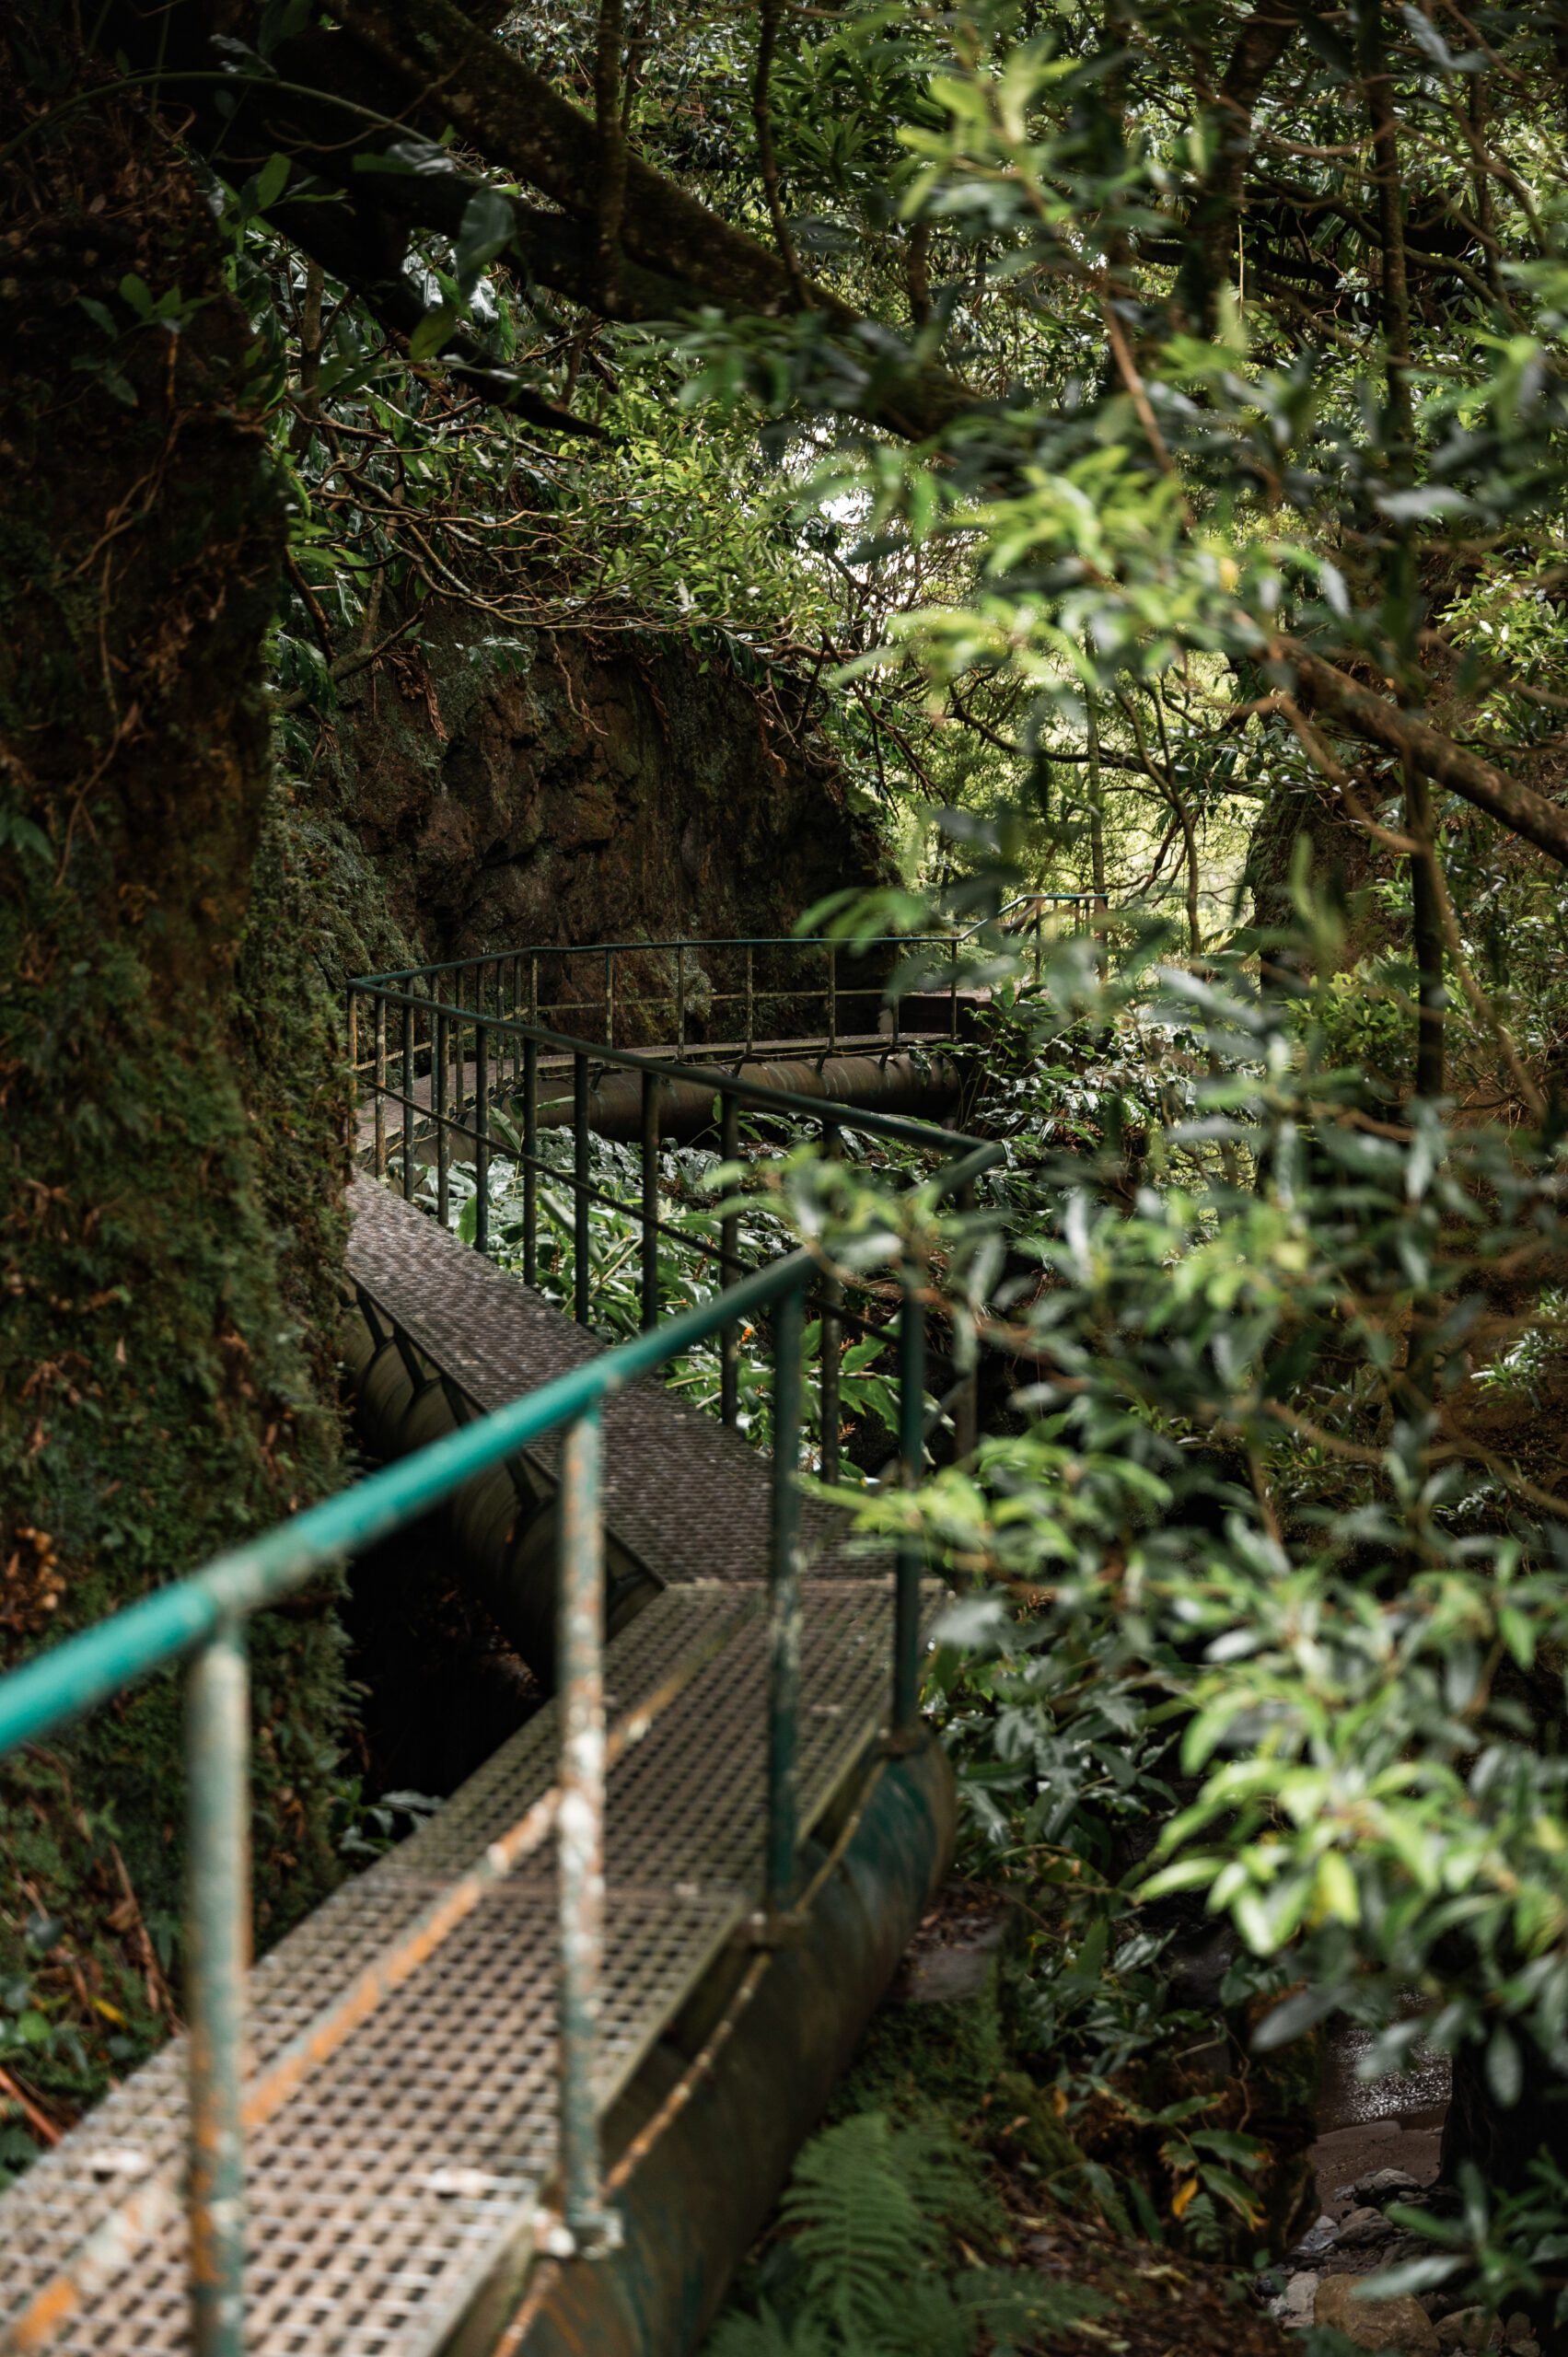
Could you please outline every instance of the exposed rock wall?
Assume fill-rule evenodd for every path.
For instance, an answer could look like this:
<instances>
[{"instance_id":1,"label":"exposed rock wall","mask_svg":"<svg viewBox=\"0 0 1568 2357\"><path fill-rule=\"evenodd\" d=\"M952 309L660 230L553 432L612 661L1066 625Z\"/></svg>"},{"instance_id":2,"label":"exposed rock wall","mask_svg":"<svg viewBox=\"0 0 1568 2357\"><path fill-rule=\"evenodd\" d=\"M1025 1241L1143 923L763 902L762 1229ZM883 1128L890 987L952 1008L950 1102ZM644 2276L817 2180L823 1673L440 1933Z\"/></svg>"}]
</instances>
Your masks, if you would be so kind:
<instances>
[{"instance_id":1,"label":"exposed rock wall","mask_svg":"<svg viewBox=\"0 0 1568 2357\"><path fill-rule=\"evenodd\" d=\"M687 935L784 934L815 900L840 887L882 879L887 859L874 825L852 811L832 751L802 718L803 691L756 692L727 665L675 638L535 633L503 642L485 639L478 616L454 612L436 616L416 653L345 689L341 714L296 801L325 891L338 901L344 968L394 955L397 943L426 959L507 947Z\"/></svg>"}]
</instances>

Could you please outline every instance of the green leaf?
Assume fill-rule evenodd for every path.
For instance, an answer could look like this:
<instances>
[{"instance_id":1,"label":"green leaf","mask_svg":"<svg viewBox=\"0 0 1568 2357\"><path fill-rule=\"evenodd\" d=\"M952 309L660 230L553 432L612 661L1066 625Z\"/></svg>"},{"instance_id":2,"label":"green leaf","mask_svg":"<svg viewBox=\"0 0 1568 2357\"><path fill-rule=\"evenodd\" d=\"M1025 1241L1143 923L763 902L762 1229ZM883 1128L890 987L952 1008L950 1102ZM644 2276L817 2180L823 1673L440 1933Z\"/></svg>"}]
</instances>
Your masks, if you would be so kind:
<instances>
[{"instance_id":1,"label":"green leaf","mask_svg":"<svg viewBox=\"0 0 1568 2357\"><path fill-rule=\"evenodd\" d=\"M1523 2067L1518 2045L1506 2026L1499 2022L1493 2031L1486 2049L1485 2067L1487 2082L1501 2107L1507 2110L1517 2104L1522 2089Z\"/></svg>"},{"instance_id":2,"label":"green leaf","mask_svg":"<svg viewBox=\"0 0 1568 2357\"><path fill-rule=\"evenodd\" d=\"M288 181L291 168L288 157L274 151L255 177L255 205L258 212L266 213L282 193Z\"/></svg>"},{"instance_id":3,"label":"green leaf","mask_svg":"<svg viewBox=\"0 0 1568 2357\"><path fill-rule=\"evenodd\" d=\"M409 337L409 350L411 360L418 362L435 355L448 343L459 324L459 314L454 305L443 305L426 312Z\"/></svg>"},{"instance_id":4,"label":"green leaf","mask_svg":"<svg viewBox=\"0 0 1568 2357\"><path fill-rule=\"evenodd\" d=\"M482 268L511 243L515 228L512 207L498 191L488 187L476 191L464 208L455 243L455 265L459 282L470 291Z\"/></svg>"}]
</instances>

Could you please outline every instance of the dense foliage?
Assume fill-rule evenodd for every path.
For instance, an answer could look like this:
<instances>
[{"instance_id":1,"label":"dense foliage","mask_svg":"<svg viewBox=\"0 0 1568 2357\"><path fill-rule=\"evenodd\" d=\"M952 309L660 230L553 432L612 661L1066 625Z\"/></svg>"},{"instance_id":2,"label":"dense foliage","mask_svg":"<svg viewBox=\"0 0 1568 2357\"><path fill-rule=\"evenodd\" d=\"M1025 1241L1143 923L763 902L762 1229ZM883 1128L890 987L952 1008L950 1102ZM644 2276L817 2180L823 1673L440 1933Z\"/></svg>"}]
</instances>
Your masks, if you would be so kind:
<instances>
[{"instance_id":1,"label":"dense foliage","mask_svg":"<svg viewBox=\"0 0 1568 2357\"><path fill-rule=\"evenodd\" d=\"M1101 911L1035 975L1000 926L974 963L998 998L976 1115L1010 1141L1010 1167L971 1224L913 1223L873 1169L829 1181L794 1163L780 1198L819 1240L897 1232L1011 1387L976 1457L873 1515L913 1517L965 1587L934 1683L965 1766L971 1835L1036 1910L1022 2003L1083 2149L1119 2105L1157 2159L1099 2191L1145 2231L1234 2249L1260 2235L1253 2155L1230 2124L1169 2116L1135 2075L1167 2030L1169 1971L1197 1901L1234 1930L1220 2004L1261 2049L1342 2016L1372 2025L1378 2069L1426 2038L1456 2058L1451 2163L1481 2172L1411 2282L1551 2308L1563 2299L1562 2095L1568 2091L1568 1807L1564 1804L1562 1079L1568 1061L1562 778L1568 28L1555 6L1220 0L801 8L537 1L506 16L479 0L288 0L226 12L223 42L187 0L101 13L95 66L169 125L223 227L227 289L250 325L255 416L289 513L286 577L272 646L280 749L296 769L319 758L345 679L410 663L436 610L478 615L497 664L520 630L684 633L768 696L793 675L903 853L901 890L831 915L845 935L984 913L1021 891L1083 890ZM106 296L41 277L80 329L83 389L141 419L209 302L142 250ZM0 814L17 863L70 862L23 797ZM49 2028L20 1980L6 2053Z\"/></svg>"}]
</instances>

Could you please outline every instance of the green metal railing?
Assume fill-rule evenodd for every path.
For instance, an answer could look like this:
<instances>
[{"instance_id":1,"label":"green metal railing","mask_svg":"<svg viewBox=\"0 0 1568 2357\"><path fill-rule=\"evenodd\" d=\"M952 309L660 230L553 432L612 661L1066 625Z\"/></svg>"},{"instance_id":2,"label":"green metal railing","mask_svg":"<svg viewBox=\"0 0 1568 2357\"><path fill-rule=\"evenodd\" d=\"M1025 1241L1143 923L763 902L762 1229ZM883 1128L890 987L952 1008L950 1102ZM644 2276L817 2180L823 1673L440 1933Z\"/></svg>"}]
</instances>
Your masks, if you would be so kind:
<instances>
[{"instance_id":1,"label":"green metal railing","mask_svg":"<svg viewBox=\"0 0 1568 2357\"><path fill-rule=\"evenodd\" d=\"M742 1112L770 1116L819 1134L825 1156L837 1158L842 1130L947 1158L930 1182L936 1197L970 1205L974 1179L1002 1151L930 1122L797 1095L716 1066L696 1067L670 1057L610 1048L457 1004L445 994L467 970L446 966L353 981L347 991L351 1058L374 1108L369 1156L377 1178L396 1177L407 1201L420 1195L420 1150L434 1155L434 1211L443 1225L450 1224L452 1166L465 1162L473 1168L474 1246L489 1250L491 1161L499 1149L522 1171L522 1278L532 1286L540 1281L540 1181L566 1182L573 1193L573 1311L587 1325L593 1311L592 1217L596 1209L614 1212L640 1225L640 1322L649 1331L660 1318L657 1248L661 1237L693 1249L690 1230L660 1216L661 1094L673 1085L695 1085L714 1101L714 1134L726 1165L740 1162ZM641 1086L641 1190L635 1201L612 1193L591 1177L592 1078L605 1069L636 1075ZM887 1324L853 1307L838 1271L824 1266L812 1291L819 1319L819 1469L826 1480L839 1477L838 1387L841 1349L846 1335L887 1339ZM573 1166L566 1173L540 1152L543 1071L550 1062L570 1076L569 1096L555 1098L554 1110L568 1105ZM720 1323L720 1415L733 1426L739 1411L739 1318L727 1318ZM973 1434L973 1370L946 1390L933 1419L953 1414L958 1455L966 1455ZM725 1285L741 1276L734 1195L717 1221L716 1259ZM903 1297L921 1297L918 1272L905 1270L899 1280ZM368 1033L376 1043L369 1063L358 1061L358 1042ZM504 1101L517 1117L500 1132L496 1118ZM900 1344L900 1401L911 1351Z\"/></svg>"},{"instance_id":2,"label":"green metal railing","mask_svg":"<svg viewBox=\"0 0 1568 2357\"><path fill-rule=\"evenodd\" d=\"M563 1433L558 1641L561 1744L558 1781L549 1795L402 1936L408 1957L555 1830L559 1885L559 2197L566 2247L592 2253L608 2234L592 2076L603 1941L601 1855L608 1761L601 1663L604 1573L599 1419L606 1400L705 1341L771 1319L774 1437L768 1586L766 1908L775 1916L790 1908L798 1843L796 1780L801 1593L797 1475L803 1432L803 1331L807 1299L823 1281L816 1260L798 1249L748 1275L738 1272L732 1235L720 1242L725 1287L717 1295L370 1477L0 1678L0 1757L50 1736L157 1672L188 1663L186 1719L188 1897L184 1951L191 2120L186 2179L192 2345L197 2357L242 2357L244 2315L246 2132L277 2109L307 2066L353 2032L398 1979L395 1954L324 2009L262 2074L245 2080L246 1966L250 1952L250 1708L245 1624L348 1556L418 1519L470 1480L554 1433ZM371 981L353 986L353 1003L371 1002L378 1045L375 1086L387 1094L387 1024L395 1015L402 1057L403 1187L411 1184L416 1118L459 1129L479 1149L482 1203L491 1062L499 1045L526 1071L546 1053L570 1060L578 1141L586 1138L587 1060L604 1048L438 999L426 975L424 993ZM919 1271L900 1271L898 1477L918 1480L925 1446L926 1309ZM889 1724L895 1741L914 1727L920 1686L922 1554L910 1540L896 1550ZM896 1117L855 1114L855 1125L950 1155L930 1186L961 1202L1003 1149ZM829 1126L831 1109L708 1070L730 1146L742 1103ZM473 1057L472 1101L438 1102L442 1039ZM642 1073L656 1160L658 1086L686 1068L614 1051L614 1060ZM580 1142L575 1152L579 1242L585 1246L592 1202ZM423 1027L432 1104L416 1106L412 1087ZM55 2314L70 2311L69 2282L50 2286ZM836 1394L824 1384L821 1414L837 1420Z\"/></svg>"},{"instance_id":3,"label":"green metal railing","mask_svg":"<svg viewBox=\"0 0 1568 2357\"><path fill-rule=\"evenodd\" d=\"M828 936L715 936L516 947L385 973L375 979L390 987L419 983L482 1009L488 1019L547 1026L606 1048L640 1043L626 1035L628 1017L641 1016L640 1032L664 1047L719 1055L753 1055L770 1017L830 1052L852 1042L900 1047L907 1037L958 1036L964 963L976 936L988 928L1026 942L1038 981L1051 923L1064 911L1079 927L1089 923L1095 905L1091 894L1020 895L993 916L953 933L877 936L851 944ZM925 966L927 978L912 988L922 1019L909 1027L901 1015L903 993L889 989L885 971L898 958ZM712 1038L704 1035L716 1014L721 1019ZM946 1018L939 1018L935 1002L946 997Z\"/></svg>"}]
</instances>

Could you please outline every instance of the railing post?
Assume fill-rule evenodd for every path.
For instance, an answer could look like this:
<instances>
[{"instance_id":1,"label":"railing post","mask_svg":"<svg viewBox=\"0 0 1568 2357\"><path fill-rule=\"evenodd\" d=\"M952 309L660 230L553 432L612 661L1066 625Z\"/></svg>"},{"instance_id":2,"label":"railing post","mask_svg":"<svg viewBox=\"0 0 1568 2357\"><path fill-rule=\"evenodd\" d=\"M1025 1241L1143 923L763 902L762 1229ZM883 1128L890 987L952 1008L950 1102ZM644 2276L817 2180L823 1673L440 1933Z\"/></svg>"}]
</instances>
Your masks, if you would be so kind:
<instances>
[{"instance_id":1,"label":"railing post","mask_svg":"<svg viewBox=\"0 0 1568 2357\"><path fill-rule=\"evenodd\" d=\"M686 1044L687 1016L686 990L686 951L683 944L677 946L677 1017L678 1045L683 1050Z\"/></svg>"},{"instance_id":2,"label":"railing post","mask_svg":"<svg viewBox=\"0 0 1568 2357\"><path fill-rule=\"evenodd\" d=\"M786 1911L793 1893L797 1830L797 1766L801 1634L798 1466L802 1416L803 1288L792 1290L778 1302L774 1314L773 1433L769 1606L768 1804L765 1905L773 1918Z\"/></svg>"},{"instance_id":3,"label":"railing post","mask_svg":"<svg viewBox=\"0 0 1568 2357\"><path fill-rule=\"evenodd\" d=\"M820 1289L821 1308L819 1358L820 1399L819 1456L821 1479L830 1481L837 1480L840 1468L841 1383L841 1332L837 1312L843 1297L841 1281L830 1271L822 1280ZM838 1160L842 1149L838 1118L830 1116L823 1121L823 1152L825 1161Z\"/></svg>"},{"instance_id":4,"label":"railing post","mask_svg":"<svg viewBox=\"0 0 1568 2357\"><path fill-rule=\"evenodd\" d=\"M829 1051L836 1054L838 1042L837 1001L837 969L836 946L830 946L827 952L828 965L828 1021L827 1033Z\"/></svg>"},{"instance_id":5,"label":"railing post","mask_svg":"<svg viewBox=\"0 0 1568 2357\"><path fill-rule=\"evenodd\" d=\"M476 1205L475 1247L483 1253L488 1246L489 1108L488 1026L481 1021L475 1027L474 1126L477 1134L476 1154Z\"/></svg>"},{"instance_id":6,"label":"railing post","mask_svg":"<svg viewBox=\"0 0 1568 2357\"><path fill-rule=\"evenodd\" d=\"M951 945L950 984L950 1040L957 1042L958 1036L958 971L959 964L958 941L955 937Z\"/></svg>"},{"instance_id":7,"label":"railing post","mask_svg":"<svg viewBox=\"0 0 1568 2357\"><path fill-rule=\"evenodd\" d=\"M660 1083L655 1073L644 1071L642 1081L641 1328L650 1331L658 1322L658 1225L660 1121Z\"/></svg>"},{"instance_id":8,"label":"railing post","mask_svg":"<svg viewBox=\"0 0 1568 2357\"><path fill-rule=\"evenodd\" d=\"M523 1046L523 1126L522 1136L524 1155L523 1204L524 1283L532 1287L538 1283L538 1044L531 1036L525 1039Z\"/></svg>"},{"instance_id":9,"label":"railing post","mask_svg":"<svg viewBox=\"0 0 1568 2357\"><path fill-rule=\"evenodd\" d=\"M414 1012L412 1004L406 1004L402 1011L401 1041L402 1083L402 1191L405 1201L412 1201L413 1192L414 1109L413 1104Z\"/></svg>"},{"instance_id":10,"label":"railing post","mask_svg":"<svg viewBox=\"0 0 1568 2357\"><path fill-rule=\"evenodd\" d=\"M899 1416L900 1477L901 1485L911 1490L919 1486L923 1457L925 1344L925 1312L918 1267L907 1252L900 1269L901 1298L899 1338ZM896 1565L892 1729L895 1738L910 1735L917 1724L920 1681L922 1548L912 1534L898 1540Z\"/></svg>"},{"instance_id":11,"label":"railing post","mask_svg":"<svg viewBox=\"0 0 1568 2357\"><path fill-rule=\"evenodd\" d=\"M385 999L378 994L376 1001L374 1102L374 1151L375 1171L377 1180L384 1180L387 1175L388 1160L386 1128L387 1049L387 1011Z\"/></svg>"},{"instance_id":12,"label":"railing post","mask_svg":"<svg viewBox=\"0 0 1568 2357\"><path fill-rule=\"evenodd\" d=\"M436 1127L437 1215L443 1228L449 1225L450 1137L447 1120L447 1062L449 1051L447 1018L445 1010L438 1007L433 1012L432 1070L432 1106Z\"/></svg>"},{"instance_id":13,"label":"railing post","mask_svg":"<svg viewBox=\"0 0 1568 2357\"><path fill-rule=\"evenodd\" d=\"M615 949L610 946L605 951L605 993L607 1046L613 1049L615 1045Z\"/></svg>"},{"instance_id":14,"label":"railing post","mask_svg":"<svg viewBox=\"0 0 1568 2357\"><path fill-rule=\"evenodd\" d=\"M956 1457L960 1463L968 1462L977 1446L979 1424L979 1367L978 1359L965 1380L955 1403L954 1415L954 1437ZM972 1214L975 1200L974 1182L970 1180L964 1183L956 1193L956 1209L961 1217ZM956 1306L950 1314L955 1318L958 1315Z\"/></svg>"},{"instance_id":15,"label":"railing post","mask_svg":"<svg viewBox=\"0 0 1568 2357\"><path fill-rule=\"evenodd\" d=\"M721 1414L724 1423L735 1426L738 1413L738 1367L739 1338L738 1326L732 1321L721 1329ZM730 1212L720 1221L720 1286L726 1287L739 1277L738 1215ZM738 1115L735 1094L726 1089L721 1098L721 1163L732 1164L738 1160Z\"/></svg>"},{"instance_id":16,"label":"railing post","mask_svg":"<svg viewBox=\"0 0 1568 2357\"><path fill-rule=\"evenodd\" d=\"M744 1018L744 1047L748 1057L752 1053L755 1043L755 954L753 945L749 942L746 946L743 1015Z\"/></svg>"},{"instance_id":17,"label":"railing post","mask_svg":"<svg viewBox=\"0 0 1568 2357\"><path fill-rule=\"evenodd\" d=\"M587 1056L579 1051L573 1057L574 1101L574 1242L575 1312L577 1322L587 1325L591 1318L590 1225L588 1132L588 1071Z\"/></svg>"},{"instance_id":18,"label":"railing post","mask_svg":"<svg viewBox=\"0 0 1568 2357\"><path fill-rule=\"evenodd\" d=\"M539 957L537 952L529 953L528 965L529 972L528 1021L533 1027L538 1028L540 1010L539 985Z\"/></svg>"},{"instance_id":19,"label":"railing post","mask_svg":"<svg viewBox=\"0 0 1568 2357\"><path fill-rule=\"evenodd\" d=\"M187 1688L186 1722L188 1803L186 1947L191 2139L188 2190L192 2341L195 2357L243 2357L245 2197L242 2100L245 1984L250 1945L249 1684L242 1632L232 1626L222 1629L193 1659Z\"/></svg>"},{"instance_id":20,"label":"railing post","mask_svg":"<svg viewBox=\"0 0 1568 2357\"><path fill-rule=\"evenodd\" d=\"M560 2169L563 2222L575 2247L605 2246L607 2223L601 2199L600 2157L594 2069L604 1935L605 1717L602 1670L604 1593L600 1422L596 1406L567 1428L562 1457L557 1674L562 1731L558 1832L560 1943Z\"/></svg>"}]
</instances>

